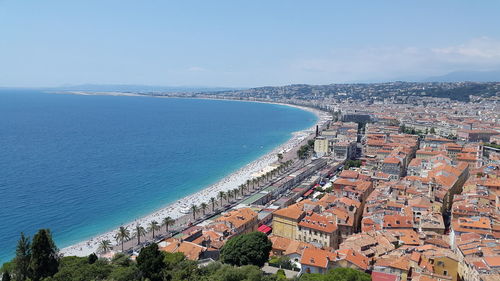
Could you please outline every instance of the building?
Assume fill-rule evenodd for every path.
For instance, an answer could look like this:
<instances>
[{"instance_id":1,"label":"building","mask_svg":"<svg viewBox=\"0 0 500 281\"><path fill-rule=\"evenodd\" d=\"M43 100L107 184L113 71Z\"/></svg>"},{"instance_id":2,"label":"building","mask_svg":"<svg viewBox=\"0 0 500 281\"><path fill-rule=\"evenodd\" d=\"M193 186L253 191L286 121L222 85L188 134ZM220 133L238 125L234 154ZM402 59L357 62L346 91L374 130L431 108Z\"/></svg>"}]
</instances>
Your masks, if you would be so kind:
<instances>
[{"instance_id":1,"label":"building","mask_svg":"<svg viewBox=\"0 0 500 281\"><path fill-rule=\"evenodd\" d=\"M215 221L224 223L233 230L233 234L237 235L252 232L257 230L258 226L258 214L249 208L241 208L225 213Z\"/></svg>"},{"instance_id":2,"label":"building","mask_svg":"<svg viewBox=\"0 0 500 281\"><path fill-rule=\"evenodd\" d=\"M338 249L339 240L339 236L338 229L335 216L331 215L321 215L314 213L307 215L298 223L298 229L297 233L296 240L313 244L317 247L330 248Z\"/></svg>"},{"instance_id":3,"label":"building","mask_svg":"<svg viewBox=\"0 0 500 281\"><path fill-rule=\"evenodd\" d=\"M273 230L273 235L279 236L291 239L295 239L297 236L298 225L301 220L305 215L305 213L299 205L295 204L285 208L277 210L273 213L273 224L272 222Z\"/></svg>"}]
</instances>

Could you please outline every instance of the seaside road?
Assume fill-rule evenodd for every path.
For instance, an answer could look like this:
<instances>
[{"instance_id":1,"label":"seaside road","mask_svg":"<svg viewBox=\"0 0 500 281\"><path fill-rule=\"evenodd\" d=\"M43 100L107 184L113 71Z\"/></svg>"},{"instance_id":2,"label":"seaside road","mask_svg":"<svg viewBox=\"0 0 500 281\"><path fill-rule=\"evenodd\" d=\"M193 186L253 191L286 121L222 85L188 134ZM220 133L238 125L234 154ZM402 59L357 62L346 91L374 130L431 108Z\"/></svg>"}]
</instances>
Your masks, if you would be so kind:
<instances>
[{"instance_id":1,"label":"seaside road","mask_svg":"<svg viewBox=\"0 0 500 281\"><path fill-rule=\"evenodd\" d=\"M303 167L303 161L297 161L297 158L291 157L287 159L295 160L291 166L279 175L260 186L256 186L253 189L251 184L250 186L250 190L246 192L244 196L240 196L237 200L233 199L229 201L226 197L222 202L222 209L220 205L220 199L218 198L216 207L212 210L212 205L207 203L208 207L204 216L200 210L196 215L196 220L193 219L192 213L184 215L176 219L174 225L169 227L169 233L166 232L165 226L162 226L160 230L155 231L155 237L152 237L152 232L147 232L145 237L141 237L141 244L137 245L137 239L135 236L124 243L124 252L131 253L134 251L139 252L140 248L148 245L153 242L158 242L166 238L171 237L171 235L184 231L194 225L196 225L229 209L237 205L241 202L263 189L268 187L275 182L280 180L283 176L293 172ZM117 243L113 248L116 251L121 251L121 244ZM135 235L132 228L131 231L131 236ZM293 151L290 151L286 154L297 153ZM306 143L307 139L302 142Z\"/></svg>"}]
</instances>

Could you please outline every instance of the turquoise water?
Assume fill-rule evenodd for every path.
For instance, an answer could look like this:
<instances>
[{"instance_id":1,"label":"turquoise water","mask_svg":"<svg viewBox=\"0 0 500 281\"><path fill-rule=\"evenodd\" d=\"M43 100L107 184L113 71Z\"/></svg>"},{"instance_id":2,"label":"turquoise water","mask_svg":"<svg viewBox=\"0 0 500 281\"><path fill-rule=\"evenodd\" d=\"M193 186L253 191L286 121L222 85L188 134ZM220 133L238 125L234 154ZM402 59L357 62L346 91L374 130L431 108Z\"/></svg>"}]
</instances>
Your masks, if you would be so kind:
<instances>
[{"instance_id":1,"label":"turquoise water","mask_svg":"<svg viewBox=\"0 0 500 281\"><path fill-rule=\"evenodd\" d=\"M21 231L32 236L39 228L51 228L57 245L61 248L117 227L121 224L131 221L201 189L215 182L268 152L291 137L292 132L312 126L317 120L313 114L294 108L278 105L225 101L139 97L58 95L26 90L0 90L0 264L13 256L16 242Z\"/></svg>"}]
</instances>

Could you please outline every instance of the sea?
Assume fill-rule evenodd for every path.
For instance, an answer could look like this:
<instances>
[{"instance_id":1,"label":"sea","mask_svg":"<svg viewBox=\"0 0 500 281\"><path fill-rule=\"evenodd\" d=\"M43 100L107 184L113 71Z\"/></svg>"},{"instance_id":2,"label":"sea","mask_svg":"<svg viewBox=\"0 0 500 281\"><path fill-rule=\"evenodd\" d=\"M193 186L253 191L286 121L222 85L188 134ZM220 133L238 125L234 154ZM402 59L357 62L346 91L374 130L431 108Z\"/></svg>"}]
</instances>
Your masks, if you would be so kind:
<instances>
[{"instance_id":1,"label":"sea","mask_svg":"<svg viewBox=\"0 0 500 281\"><path fill-rule=\"evenodd\" d=\"M293 132L311 127L318 119L314 114L296 108L280 105L246 102L195 99L57 94L37 90L1 89L0 94L0 265L14 256L16 243L21 232L31 236L40 228L50 228L58 248L62 248L110 230L141 217L212 184L272 150L289 139Z\"/></svg>"}]
</instances>

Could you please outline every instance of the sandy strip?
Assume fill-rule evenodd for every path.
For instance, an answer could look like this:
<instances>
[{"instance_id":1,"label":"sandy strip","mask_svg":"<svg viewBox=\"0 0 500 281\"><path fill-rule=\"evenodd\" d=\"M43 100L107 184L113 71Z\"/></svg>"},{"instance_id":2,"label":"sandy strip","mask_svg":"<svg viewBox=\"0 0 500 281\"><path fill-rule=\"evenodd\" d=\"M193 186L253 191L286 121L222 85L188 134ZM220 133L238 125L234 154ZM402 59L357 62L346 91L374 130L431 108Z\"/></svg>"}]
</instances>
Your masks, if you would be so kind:
<instances>
[{"instance_id":1,"label":"sandy strip","mask_svg":"<svg viewBox=\"0 0 500 281\"><path fill-rule=\"evenodd\" d=\"M193 204L199 205L203 202L208 203L208 199L212 197L217 198L218 191L225 191L233 189L246 182L246 180L254 177L252 175L259 172L277 161L277 154L288 151L300 144L306 138L311 134L315 132L315 127L324 123L328 118L326 113L315 109L293 105L281 104L302 109L313 113L318 117L318 121L314 126L302 131L294 132L292 137L285 143L274 149L269 153L248 164L237 171L231 174L212 185L206 188L170 204L169 205L146 216L123 225L133 232L134 227L138 224L146 227L148 223L154 220L161 223L162 219L169 216L175 219L184 215L180 210L188 208ZM86 256L97 251L99 242L103 240L109 240L116 246L115 235L116 229L113 230L65 248L61 249L60 253L66 256ZM113 95L118 95L114 92Z\"/></svg>"}]
</instances>

